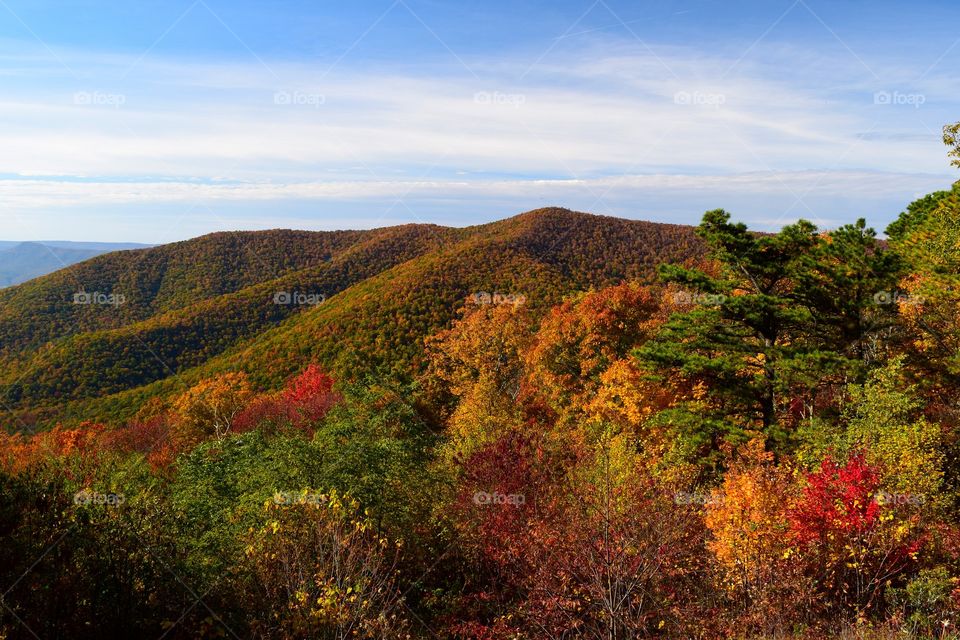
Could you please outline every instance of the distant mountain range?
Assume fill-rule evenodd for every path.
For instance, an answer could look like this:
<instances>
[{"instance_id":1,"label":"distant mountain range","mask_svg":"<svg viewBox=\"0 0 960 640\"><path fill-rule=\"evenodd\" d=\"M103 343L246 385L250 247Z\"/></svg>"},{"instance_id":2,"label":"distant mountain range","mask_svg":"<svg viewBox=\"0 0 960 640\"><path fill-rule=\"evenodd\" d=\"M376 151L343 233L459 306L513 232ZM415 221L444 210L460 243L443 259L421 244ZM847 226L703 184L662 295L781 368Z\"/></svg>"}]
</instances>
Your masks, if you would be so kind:
<instances>
[{"instance_id":1,"label":"distant mountain range","mask_svg":"<svg viewBox=\"0 0 960 640\"><path fill-rule=\"evenodd\" d=\"M705 250L692 227L613 218L553 208L533 211L493 223L464 228L416 224L362 231L312 232L285 230L219 233L148 249L109 253L0 292L0 400L25 424L80 419L118 421L129 417L150 398L170 396L194 382L226 370L246 370L261 389L274 388L309 362L317 362L343 380L375 375L409 379L423 368L423 338L449 325L468 297L485 291L480 300L522 299L535 311L546 309L574 293L626 281L654 282L657 264L697 260Z\"/></svg>"},{"instance_id":2,"label":"distant mountain range","mask_svg":"<svg viewBox=\"0 0 960 640\"><path fill-rule=\"evenodd\" d=\"M128 249L145 248L150 245L127 243L106 243L50 241L28 242L0 241L0 288L16 285L108 252Z\"/></svg>"}]
</instances>

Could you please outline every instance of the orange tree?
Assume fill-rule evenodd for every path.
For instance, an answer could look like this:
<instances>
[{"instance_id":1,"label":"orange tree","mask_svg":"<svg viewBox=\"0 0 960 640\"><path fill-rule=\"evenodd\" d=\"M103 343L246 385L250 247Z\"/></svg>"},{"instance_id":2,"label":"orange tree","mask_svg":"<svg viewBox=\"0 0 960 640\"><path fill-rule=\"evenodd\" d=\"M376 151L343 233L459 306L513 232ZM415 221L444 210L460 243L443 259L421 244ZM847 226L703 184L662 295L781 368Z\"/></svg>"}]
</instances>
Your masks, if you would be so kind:
<instances>
[{"instance_id":1,"label":"orange tree","mask_svg":"<svg viewBox=\"0 0 960 640\"><path fill-rule=\"evenodd\" d=\"M708 546L715 559L721 586L732 598L739 624L759 632L773 634L781 631L785 623L799 621L808 611L803 610L810 604L810 589L800 575L793 557L794 550L788 537L789 523L787 515L792 489L790 469L774 465L772 453L764 451L762 440L757 439L743 447L740 458L725 474L721 485L711 493L706 503L705 523L711 534Z\"/></svg>"},{"instance_id":2,"label":"orange tree","mask_svg":"<svg viewBox=\"0 0 960 640\"><path fill-rule=\"evenodd\" d=\"M661 320L660 302L654 290L631 284L623 284L587 294L577 301L568 301L553 308L543 320L532 344L523 354L531 384L558 413L581 410L593 397L602 383L602 375L613 365L626 357L652 334Z\"/></svg>"}]
</instances>

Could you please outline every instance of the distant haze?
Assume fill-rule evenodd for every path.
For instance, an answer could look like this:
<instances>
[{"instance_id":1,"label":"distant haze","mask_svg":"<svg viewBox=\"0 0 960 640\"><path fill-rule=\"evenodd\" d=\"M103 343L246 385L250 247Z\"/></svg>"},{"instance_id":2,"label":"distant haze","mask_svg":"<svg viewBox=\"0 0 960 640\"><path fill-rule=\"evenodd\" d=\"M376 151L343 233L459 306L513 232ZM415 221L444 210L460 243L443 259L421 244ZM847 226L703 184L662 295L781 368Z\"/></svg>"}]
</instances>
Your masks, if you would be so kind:
<instances>
[{"instance_id":1,"label":"distant haze","mask_svg":"<svg viewBox=\"0 0 960 640\"><path fill-rule=\"evenodd\" d=\"M48 241L28 242L0 241L0 288L15 285L108 252L129 249L145 248L150 245L131 243Z\"/></svg>"}]
</instances>

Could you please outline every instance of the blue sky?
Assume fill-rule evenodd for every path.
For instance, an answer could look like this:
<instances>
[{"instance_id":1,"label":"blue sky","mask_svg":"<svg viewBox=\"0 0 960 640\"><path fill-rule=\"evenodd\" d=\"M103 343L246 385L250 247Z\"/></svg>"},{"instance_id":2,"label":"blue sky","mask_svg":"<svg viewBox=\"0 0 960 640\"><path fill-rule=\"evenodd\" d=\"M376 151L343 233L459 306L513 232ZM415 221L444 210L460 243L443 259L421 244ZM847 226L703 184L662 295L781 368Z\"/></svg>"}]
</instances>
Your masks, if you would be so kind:
<instances>
[{"instance_id":1,"label":"blue sky","mask_svg":"<svg viewBox=\"0 0 960 640\"><path fill-rule=\"evenodd\" d=\"M171 0L125 3L72 0L0 0L0 238L166 242L220 230L288 227L310 229L363 228L410 222L462 225L485 222L548 204L631 218L695 224L708 208L723 207L758 229L774 229L803 216L827 228L862 217L882 229L911 199L955 181L938 136L942 124L960 119L960 4L945 1L885 2L808 0L723 2L708 0L496 2L393 0L343 3L224 0Z\"/></svg>"}]
</instances>

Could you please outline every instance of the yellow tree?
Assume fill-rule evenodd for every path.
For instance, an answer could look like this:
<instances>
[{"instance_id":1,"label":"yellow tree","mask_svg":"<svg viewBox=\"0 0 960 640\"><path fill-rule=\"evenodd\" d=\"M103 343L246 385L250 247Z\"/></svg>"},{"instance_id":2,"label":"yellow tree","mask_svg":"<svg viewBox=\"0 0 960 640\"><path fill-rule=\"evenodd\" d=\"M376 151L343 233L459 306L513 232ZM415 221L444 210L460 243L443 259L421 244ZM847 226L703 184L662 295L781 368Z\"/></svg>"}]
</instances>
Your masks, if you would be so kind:
<instances>
[{"instance_id":1,"label":"yellow tree","mask_svg":"<svg viewBox=\"0 0 960 640\"><path fill-rule=\"evenodd\" d=\"M950 191L928 197L929 203L914 213L903 236L895 238L894 246L906 259L910 273L900 284L908 295L900 296L898 302L899 311L909 332L910 345L916 357L938 380L954 385L960 378L960 256L960 181ZM960 123L944 128L944 142L949 145L953 164L960 166Z\"/></svg>"},{"instance_id":2,"label":"yellow tree","mask_svg":"<svg viewBox=\"0 0 960 640\"><path fill-rule=\"evenodd\" d=\"M898 357L884 368L874 371L865 385L854 385L849 388L850 400L845 413L847 424L844 440L837 449L842 453L864 449L867 461L882 471L881 487L885 492L898 495L903 499L909 497L908 504L932 509L948 500L942 489L944 459L940 426L926 420L922 415L923 403L917 395L917 388L907 382L902 357Z\"/></svg>"},{"instance_id":3,"label":"yellow tree","mask_svg":"<svg viewBox=\"0 0 960 640\"><path fill-rule=\"evenodd\" d=\"M932 369L945 373L955 379L960 376L960 324L957 320L960 315L960 221L960 192L956 188L949 196L945 197L909 235L897 243L898 250L905 255L911 268L911 274L900 283L908 295L901 297L898 303L900 314L910 332L911 346L918 357Z\"/></svg>"},{"instance_id":4,"label":"yellow tree","mask_svg":"<svg viewBox=\"0 0 960 640\"><path fill-rule=\"evenodd\" d=\"M403 597L397 583L401 543L379 535L355 499L335 493L318 493L305 490L267 504L267 523L259 530L251 533L246 551L247 566L253 579L248 595L253 627L259 637L291 639L306 638L341 640L348 638L411 638Z\"/></svg>"},{"instance_id":5,"label":"yellow tree","mask_svg":"<svg viewBox=\"0 0 960 640\"><path fill-rule=\"evenodd\" d=\"M943 142L950 148L949 155L951 158L951 164L960 168L960 123L956 123L944 126L943 133Z\"/></svg>"},{"instance_id":6,"label":"yellow tree","mask_svg":"<svg viewBox=\"0 0 960 640\"><path fill-rule=\"evenodd\" d=\"M523 305L480 305L466 308L464 317L453 324L452 328L429 337L426 342L431 371L458 400L449 422L452 452L465 456L494 441L508 430L519 425L522 419L520 405L517 401L523 376L523 367L520 355L531 339L531 318Z\"/></svg>"},{"instance_id":7,"label":"yellow tree","mask_svg":"<svg viewBox=\"0 0 960 640\"><path fill-rule=\"evenodd\" d=\"M229 433L234 419L253 397L249 381L245 373L232 371L201 382L191 388L174 401L173 407L176 417L172 430L174 438L181 445L189 446L211 436L221 441Z\"/></svg>"}]
</instances>

